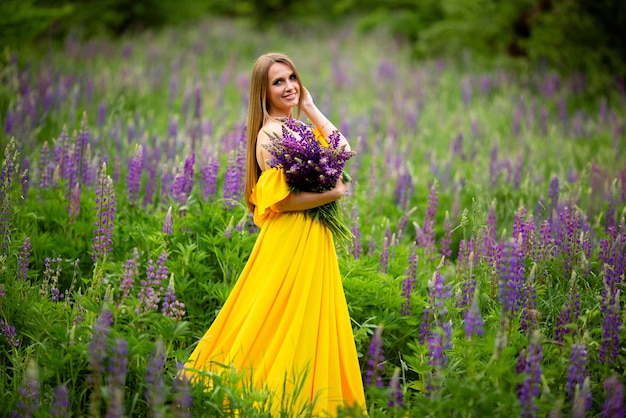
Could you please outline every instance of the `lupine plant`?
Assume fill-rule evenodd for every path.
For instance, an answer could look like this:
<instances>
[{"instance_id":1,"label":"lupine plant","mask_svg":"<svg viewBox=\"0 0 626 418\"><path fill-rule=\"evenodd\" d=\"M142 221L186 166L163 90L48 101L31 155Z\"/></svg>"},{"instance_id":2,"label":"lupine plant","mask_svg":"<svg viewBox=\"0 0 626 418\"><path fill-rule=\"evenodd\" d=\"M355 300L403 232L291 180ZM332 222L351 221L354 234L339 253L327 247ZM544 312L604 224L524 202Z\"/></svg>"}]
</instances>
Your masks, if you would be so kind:
<instances>
[{"instance_id":1,"label":"lupine plant","mask_svg":"<svg viewBox=\"0 0 626 418\"><path fill-rule=\"evenodd\" d=\"M251 64L259 53L278 48L289 53L319 107L340 127L356 154L346 165L353 178L341 208L354 237L351 247L336 249L364 382L368 416L554 416L623 417L626 350L624 287L626 255L626 95L621 84L607 85L602 94L591 96L584 75L562 76L550 69L523 67L507 60L485 66L470 58L414 61L406 47L384 33L367 34L323 26L313 32L257 32L243 23L209 20L190 26L110 40L97 38L85 43L71 34L64 44L44 50L7 51L0 102L2 165L0 177L0 359L0 416L269 416L266 392L246 386L235 369L209 376L209 385L178 379L179 370L226 300L259 234L243 202L245 120ZM345 409L341 416L360 416L360 411ZM287 406L283 416L298 414Z\"/></svg>"}]
</instances>

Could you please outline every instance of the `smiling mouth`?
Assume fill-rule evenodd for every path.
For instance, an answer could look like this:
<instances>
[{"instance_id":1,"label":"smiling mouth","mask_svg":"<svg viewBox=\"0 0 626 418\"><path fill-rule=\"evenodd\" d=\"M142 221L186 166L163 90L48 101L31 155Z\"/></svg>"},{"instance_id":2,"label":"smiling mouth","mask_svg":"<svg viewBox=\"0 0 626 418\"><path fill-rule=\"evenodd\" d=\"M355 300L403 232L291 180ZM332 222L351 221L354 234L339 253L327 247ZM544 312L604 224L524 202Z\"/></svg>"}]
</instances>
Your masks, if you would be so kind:
<instances>
[{"instance_id":1,"label":"smiling mouth","mask_svg":"<svg viewBox=\"0 0 626 418\"><path fill-rule=\"evenodd\" d=\"M286 99L293 99L297 97L297 94L296 93L292 93L290 94L289 94L285 96L282 96Z\"/></svg>"}]
</instances>

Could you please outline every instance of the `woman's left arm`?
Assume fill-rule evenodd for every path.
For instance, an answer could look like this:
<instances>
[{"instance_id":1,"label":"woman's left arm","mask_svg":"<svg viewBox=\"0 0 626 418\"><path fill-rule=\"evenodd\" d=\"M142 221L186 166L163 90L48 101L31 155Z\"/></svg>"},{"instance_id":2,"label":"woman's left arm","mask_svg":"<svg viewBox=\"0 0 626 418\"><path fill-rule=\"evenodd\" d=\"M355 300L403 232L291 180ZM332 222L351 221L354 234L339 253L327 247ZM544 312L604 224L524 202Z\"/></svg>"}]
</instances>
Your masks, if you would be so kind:
<instances>
[{"instance_id":1,"label":"woman's left arm","mask_svg":"<svg viewBox=\"0 0 626 418\"><path fill-rule=\"evenodd\" d=\"M301 87L303 96L302 105L302 110L312 123L318 128L325 138L328 138L335 131L339 132L340 137L339 146L345 145L345 151L351 151L350 145L345 137L323 113L318 109L313 100L312 97L306 88L303 86Z\"/></svg>"}]
</instances>

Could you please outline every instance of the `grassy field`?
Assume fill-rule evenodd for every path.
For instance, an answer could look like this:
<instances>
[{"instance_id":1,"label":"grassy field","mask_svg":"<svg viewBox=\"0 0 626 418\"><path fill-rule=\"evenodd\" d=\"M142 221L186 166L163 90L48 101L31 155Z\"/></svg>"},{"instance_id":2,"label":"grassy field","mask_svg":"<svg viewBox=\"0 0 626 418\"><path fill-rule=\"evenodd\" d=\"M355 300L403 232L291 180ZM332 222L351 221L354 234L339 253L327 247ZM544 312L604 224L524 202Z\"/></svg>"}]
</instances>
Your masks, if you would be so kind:
<instances>
[{"instance_id":1,"label":"grassy field","mask_svg":"<svg viewBox=\"0 0 626 418\"><path fill-rule=\"evenodd\" d=\"M455 60L412 62L403 44L381 32L357 35L351 27L254 32L245 23L208 20L199 25L120 39L80 42L70 37L60 49L21 53L1 69L3 112L1 197L0 342L0 416L270 416L263 408L268 395L240 384L232 370L215 377L211 391L184 385L173 377L226 298L246 260L258 233L243 205L244 133L250 70L257 56L270 50L289 53L319 107L340 127L358 154L347 164L354 181L341 205L357 239L349 251L337 250L360 359L370 416L622 416L626 358L623 297L626 242L626 96L617 87L589 100L584 75L565 79L547 69L500 63L478 68L469 55Z\"/></svg>"}]
</instances>

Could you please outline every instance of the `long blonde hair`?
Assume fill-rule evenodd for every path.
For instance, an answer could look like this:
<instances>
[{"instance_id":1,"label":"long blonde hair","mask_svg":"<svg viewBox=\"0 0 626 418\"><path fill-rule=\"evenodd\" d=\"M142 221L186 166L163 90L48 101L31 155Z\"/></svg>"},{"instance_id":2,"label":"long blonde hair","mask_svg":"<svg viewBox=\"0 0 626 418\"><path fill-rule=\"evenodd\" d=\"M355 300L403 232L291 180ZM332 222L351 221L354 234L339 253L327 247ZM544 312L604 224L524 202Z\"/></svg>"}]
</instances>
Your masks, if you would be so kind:
<instances>
[{"instance_id":1,"label":"long blonde hair","mask_svg":"<svg viewBox=\"0 0 626 418\"><path fill-rule=\"evenodd\" d=\"M265 122L269 117L269 104L267 100L268 75L270 67L275 63L282 63L288 66L293 71L300 86L300 94L298 104L298 119L300 116L300 112L302 100L302 83L294 65L290 58L284 54L280 53L269 53L261 56L257 59L253 69L251 77L249 101L247 121L246 140L246 165L245 198L248 209L253 213L255 206L250 200L253 188L256 184L261 173L261 170L256 160L256 142L258 134Z\"/></svg>"}]
</instances>

